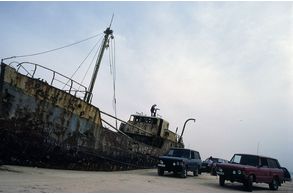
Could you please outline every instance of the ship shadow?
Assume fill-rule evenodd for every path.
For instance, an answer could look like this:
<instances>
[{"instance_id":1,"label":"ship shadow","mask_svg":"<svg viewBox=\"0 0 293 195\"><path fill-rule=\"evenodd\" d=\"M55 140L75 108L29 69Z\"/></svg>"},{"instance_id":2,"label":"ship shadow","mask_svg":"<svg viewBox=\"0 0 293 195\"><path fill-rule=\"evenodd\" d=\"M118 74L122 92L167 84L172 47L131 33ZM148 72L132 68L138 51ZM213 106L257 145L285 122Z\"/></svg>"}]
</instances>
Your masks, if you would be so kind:
<instances>
[{"instance_id":1,"label":"ship shadow","mask_svg":"<svg viewBox=\"0 0 293 195\"><path fill-rule=\"evenodd\" d=\"M0 171L4 171L18 173L22 173L22 171L14 170L13 168L9 167L8 167L5 165L0 165Z\"/></svg>"}]
</instances>

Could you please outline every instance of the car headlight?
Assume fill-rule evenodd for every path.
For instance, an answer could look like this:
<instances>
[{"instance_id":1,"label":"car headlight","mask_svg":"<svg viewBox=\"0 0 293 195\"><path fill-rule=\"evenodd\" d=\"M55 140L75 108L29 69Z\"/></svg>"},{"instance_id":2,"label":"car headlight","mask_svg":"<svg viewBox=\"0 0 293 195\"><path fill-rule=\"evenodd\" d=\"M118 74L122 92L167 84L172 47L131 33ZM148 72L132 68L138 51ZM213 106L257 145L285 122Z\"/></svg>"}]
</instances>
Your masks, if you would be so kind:
<instances>
[{"instance_id":1,"label":"car headlight","mask_svg":"<svg viewBox=\"0 0 293 195\"><path fill-rule=\"evenodd\" d=\"M164 164L164 163L161 159L159 162L160 164Z\"/></svg>"},{"instance_id":2,"label":"car headlight","mask_svg":"<svg viewBox=\"0 0 293 195\"><path fill-rule=\"evenodd\" d=\"M241 170L237 170L237 174L242 174L242 171Z\"/></svg>"},{"instance_id":3,"label":"car headlight","mask_svg":"<svg viewBox=\"0 0 293 195\"><path fill-rule=\"evenodd\" d=\"M222 168L218 168L219 173L220 172L223 172L223 169Z\"/></svg>"}]
</instances>

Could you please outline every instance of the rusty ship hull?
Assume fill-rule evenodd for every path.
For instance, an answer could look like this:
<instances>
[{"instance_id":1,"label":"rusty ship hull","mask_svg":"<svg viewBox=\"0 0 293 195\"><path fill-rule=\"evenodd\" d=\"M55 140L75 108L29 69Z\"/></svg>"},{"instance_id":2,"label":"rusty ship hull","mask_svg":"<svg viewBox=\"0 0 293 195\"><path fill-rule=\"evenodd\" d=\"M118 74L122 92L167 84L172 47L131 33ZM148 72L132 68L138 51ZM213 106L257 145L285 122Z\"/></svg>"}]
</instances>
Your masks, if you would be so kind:
<instances>
[{"instance_id":1,"label":"rusty ship hull","mask_svg":"<svg viewBox=\"0 0 293 195\"><path fill-rule=\"evenodd\" d=\"M87 170L120 170L155 167L159 156L165 153L171 147L183 147L182 143L178 143L168 140L164 140L160 147L149 145L118 132L115 132L106 128L102 125L101 114L98 108L75 96L63 90L57 88L48 83L30 76L19 73L18 70L6 64L1 63L0 80L0 163L5 164L10 164L34 166L53 168Z\"/></svg>"}]
</instances>

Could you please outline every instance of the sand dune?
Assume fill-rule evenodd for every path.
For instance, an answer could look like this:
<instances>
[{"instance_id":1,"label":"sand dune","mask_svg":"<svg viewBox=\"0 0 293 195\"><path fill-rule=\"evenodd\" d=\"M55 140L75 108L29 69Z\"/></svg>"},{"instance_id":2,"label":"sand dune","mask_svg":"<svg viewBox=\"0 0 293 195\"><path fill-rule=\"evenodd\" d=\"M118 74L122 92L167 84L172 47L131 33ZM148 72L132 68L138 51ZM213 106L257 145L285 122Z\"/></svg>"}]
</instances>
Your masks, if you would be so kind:
<instances>
[{"instance_id":1,"label":"sand dune","mask_svg":"<svg viewBox=\"0 0 293 195\"><path fill-rule=\"evenodd\" d=\"M179 193L190 192L197 193L212 192L216 193L218 192L225 193L223 192L241 193L245 192L241 184L237 183L229 183L224 187L219 186L217 177L204 174L194 177L191 172L186 179L180 178L172 174L168 174L162 177L157 175L156 169L155 169L109 172L97 172L62 170L48 169L28 167L2 165L4 166L0 166L0 192L8 193L31 192L49 192L53 193L72 192L80 193L93 192L97 193L118 192L126 192L124 193L133 192L141 193L146 192L153 193L166 192L164 193L175 192ZM256 184L254 187L253 192L259 193L271 192L266 184ZM293 182L286 182L276 192L293 192Z\"/></svg>"}]
</instances>

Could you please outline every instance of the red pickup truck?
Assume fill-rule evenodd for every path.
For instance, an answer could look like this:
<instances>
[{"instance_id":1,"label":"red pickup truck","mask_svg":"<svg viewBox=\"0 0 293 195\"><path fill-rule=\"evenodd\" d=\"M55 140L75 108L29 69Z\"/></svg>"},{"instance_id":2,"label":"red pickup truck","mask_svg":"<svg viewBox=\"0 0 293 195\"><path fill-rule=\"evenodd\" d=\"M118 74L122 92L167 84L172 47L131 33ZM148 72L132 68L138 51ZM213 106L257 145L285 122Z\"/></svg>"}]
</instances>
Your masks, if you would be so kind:
<instances>
[{"instance_id":1,"label":"red pickup truck","mask_svg":"<svg viewBox=\"0 0 293 195\"><path fill-rule=\"evenodd\" d=\"M284 176L284 170L280 166L278 160L268 157L246 154L234 154L234 155L229 163L216 164L216 171L219 176L219 183L221 186L225 186L225 180L228 180L232 182L238 182L242 183L247 191L252 191L253 182L260 183L265 183L269 184L269 188L272 190L278 190L278 188L284 181L285 183Z\"/></svg>"}]
</instances>

